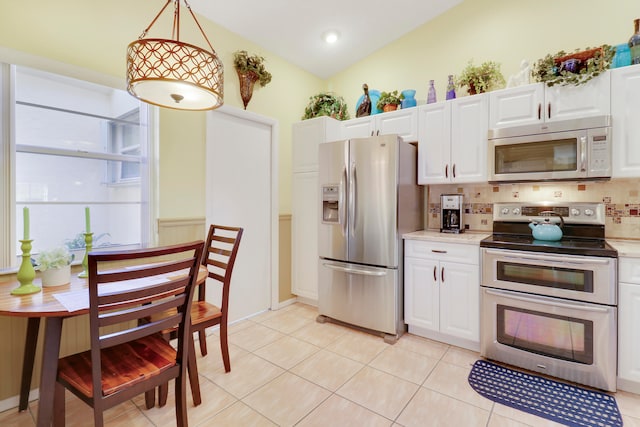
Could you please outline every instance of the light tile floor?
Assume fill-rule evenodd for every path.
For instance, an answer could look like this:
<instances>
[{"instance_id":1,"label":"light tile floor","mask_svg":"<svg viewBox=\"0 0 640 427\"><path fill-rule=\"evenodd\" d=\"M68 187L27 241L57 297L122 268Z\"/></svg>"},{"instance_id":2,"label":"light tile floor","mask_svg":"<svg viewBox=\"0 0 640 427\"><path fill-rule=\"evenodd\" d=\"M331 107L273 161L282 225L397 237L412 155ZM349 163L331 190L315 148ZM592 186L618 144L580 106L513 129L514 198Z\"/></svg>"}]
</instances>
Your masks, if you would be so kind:
<instances>
[{"instance_id":1,"label":"light tile floor","mask_svg":"<svg viewBox=\"0 0 640 427\"><path fill-rule=\"evenodd\" d=\"M484 426L488 427L559 426L555 423L494 403L475 393L468 384L467 377L473 363L480 356L476 353L405 333L395 345L388 345L380 338L331 323L319 324L315 320L318 311L313 307L301 304L294 304L277 311L270 311L233 325L229 335L232 371L225 374L219 351L217 332L208 337L209 355L198 360L203 404L194 408L189 394L188 413L190 426L373 426ZM144 409L144 399L140 397L108 411L105 424L115 427L175 426L173 395L171 391L168 402L164 408ZM640 395L618 391L616 397L626 427L640 427ZM67 426L92 426L91 409L69 394L67 404ZM19 413L14 409L0 413L0 427L32 427L37 409L36 401L31 403L29 411Z\"/></svg>"}]
</instances>

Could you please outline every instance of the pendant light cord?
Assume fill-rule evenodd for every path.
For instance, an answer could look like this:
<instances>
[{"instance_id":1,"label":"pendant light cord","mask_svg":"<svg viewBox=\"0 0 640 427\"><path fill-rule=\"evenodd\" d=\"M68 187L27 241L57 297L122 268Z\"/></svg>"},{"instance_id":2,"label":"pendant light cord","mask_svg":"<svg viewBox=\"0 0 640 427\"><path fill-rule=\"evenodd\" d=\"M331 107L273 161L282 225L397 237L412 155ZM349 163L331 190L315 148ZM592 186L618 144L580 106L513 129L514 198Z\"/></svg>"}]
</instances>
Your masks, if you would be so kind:
<instances>
[{"instance_id":1,"label":"pendant light cord","mask_svg":"<svg viewBox=\"0 0 640 427\"><path fill-rule=\"evenodd\" d=\"M172 33L172 37L175 37L176 41L179 41L180 5L180 0L167 0L165 4L146 29L142 33L139 37L139 39L144 39L151 28L166 9L171 2L175 2L174 19ZM212 45L196 17L187 0L184 0L185 6L189 11L198 28L213 54L216 54L215 50Z\"/></svg>"}]
</instances>

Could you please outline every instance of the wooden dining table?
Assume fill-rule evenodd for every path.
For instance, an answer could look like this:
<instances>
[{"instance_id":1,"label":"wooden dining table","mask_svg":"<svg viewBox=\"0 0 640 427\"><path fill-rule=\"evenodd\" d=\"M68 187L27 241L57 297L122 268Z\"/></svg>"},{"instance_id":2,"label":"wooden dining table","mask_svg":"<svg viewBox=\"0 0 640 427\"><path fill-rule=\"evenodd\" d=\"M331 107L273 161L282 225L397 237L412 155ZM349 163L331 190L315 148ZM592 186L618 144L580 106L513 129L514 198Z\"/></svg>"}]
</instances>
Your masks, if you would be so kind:
<instances>
[{"instance_id":1,"label":"wooden dining table","mask_svg":"<svg viewBox=\"0 0 640 427\"><path fill-rule=\"evenodd\" d=\"M25 343L19 400L19 412L28 409L28 401L41 319L45 319L45 326L40 383L39 388L39 400L37 422L38 427L50 426L53 415L54 393L58 363L63 319L88 314L88 282L86 278L79 278L77 274L72 274L71 282L65 285L53 287L43 287L41 291L33 294L25 295L12 295L11 291L19 286L19 281L0 283L0 316L24 317L28 319ZM201 265L198 274L197 283L202 283L206 280L208 273L207 267ZM36 278L34 284L42 287L40 278Z\"/></svg>"}]
</instances>

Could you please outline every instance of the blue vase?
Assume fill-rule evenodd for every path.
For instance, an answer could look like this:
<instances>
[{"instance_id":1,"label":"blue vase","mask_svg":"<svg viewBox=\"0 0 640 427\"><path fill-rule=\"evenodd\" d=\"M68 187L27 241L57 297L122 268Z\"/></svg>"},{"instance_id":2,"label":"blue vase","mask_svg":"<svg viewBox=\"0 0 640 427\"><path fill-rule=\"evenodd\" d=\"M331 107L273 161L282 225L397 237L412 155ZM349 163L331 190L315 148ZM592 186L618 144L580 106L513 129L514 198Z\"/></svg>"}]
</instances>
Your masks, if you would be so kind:
<instances>
[{"instance_id":1,"label":"blue vase","mask_svg":"<svg viewBox=\"0 0 640 427\"><path fill-rule=\"evenodd\" d=\"M625 44L620 44L615 47L615 53L611 64L611 68L616 68L631 65L631 55L629 47L627 43L623 43Z\"/></svg>"},{"instance_id":2,"label":"blue vase","mask_svg":"<svg viewBox=\"0 0 640 427\"><path fill-rule=\"evenodd\" d=\"M403 109L413 107L415 107L417 104L415 97L416 90L408 89L410 90L404 90L401 92L404 97L401 102L401 108Z\"/></svg>"}]
</instances>

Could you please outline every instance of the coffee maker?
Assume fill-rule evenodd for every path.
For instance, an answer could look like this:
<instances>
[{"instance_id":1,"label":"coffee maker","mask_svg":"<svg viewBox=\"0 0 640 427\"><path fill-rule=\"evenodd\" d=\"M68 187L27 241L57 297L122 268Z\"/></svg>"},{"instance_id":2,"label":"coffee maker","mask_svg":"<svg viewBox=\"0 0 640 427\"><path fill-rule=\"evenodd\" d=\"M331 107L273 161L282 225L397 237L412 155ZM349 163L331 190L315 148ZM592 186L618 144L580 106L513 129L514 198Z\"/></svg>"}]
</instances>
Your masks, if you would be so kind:
<instances>
[{"instance_id":1,"label":"coffee maker","mask_svg":"<svg viewBox=\"0 0 640 427\"><path fill-rule=\"evenodd\" d=\"M464 232L463 207L463 194L441 194L441 223L440 232L449 233L460 233Z\"/></svg>"}]
</instances>

